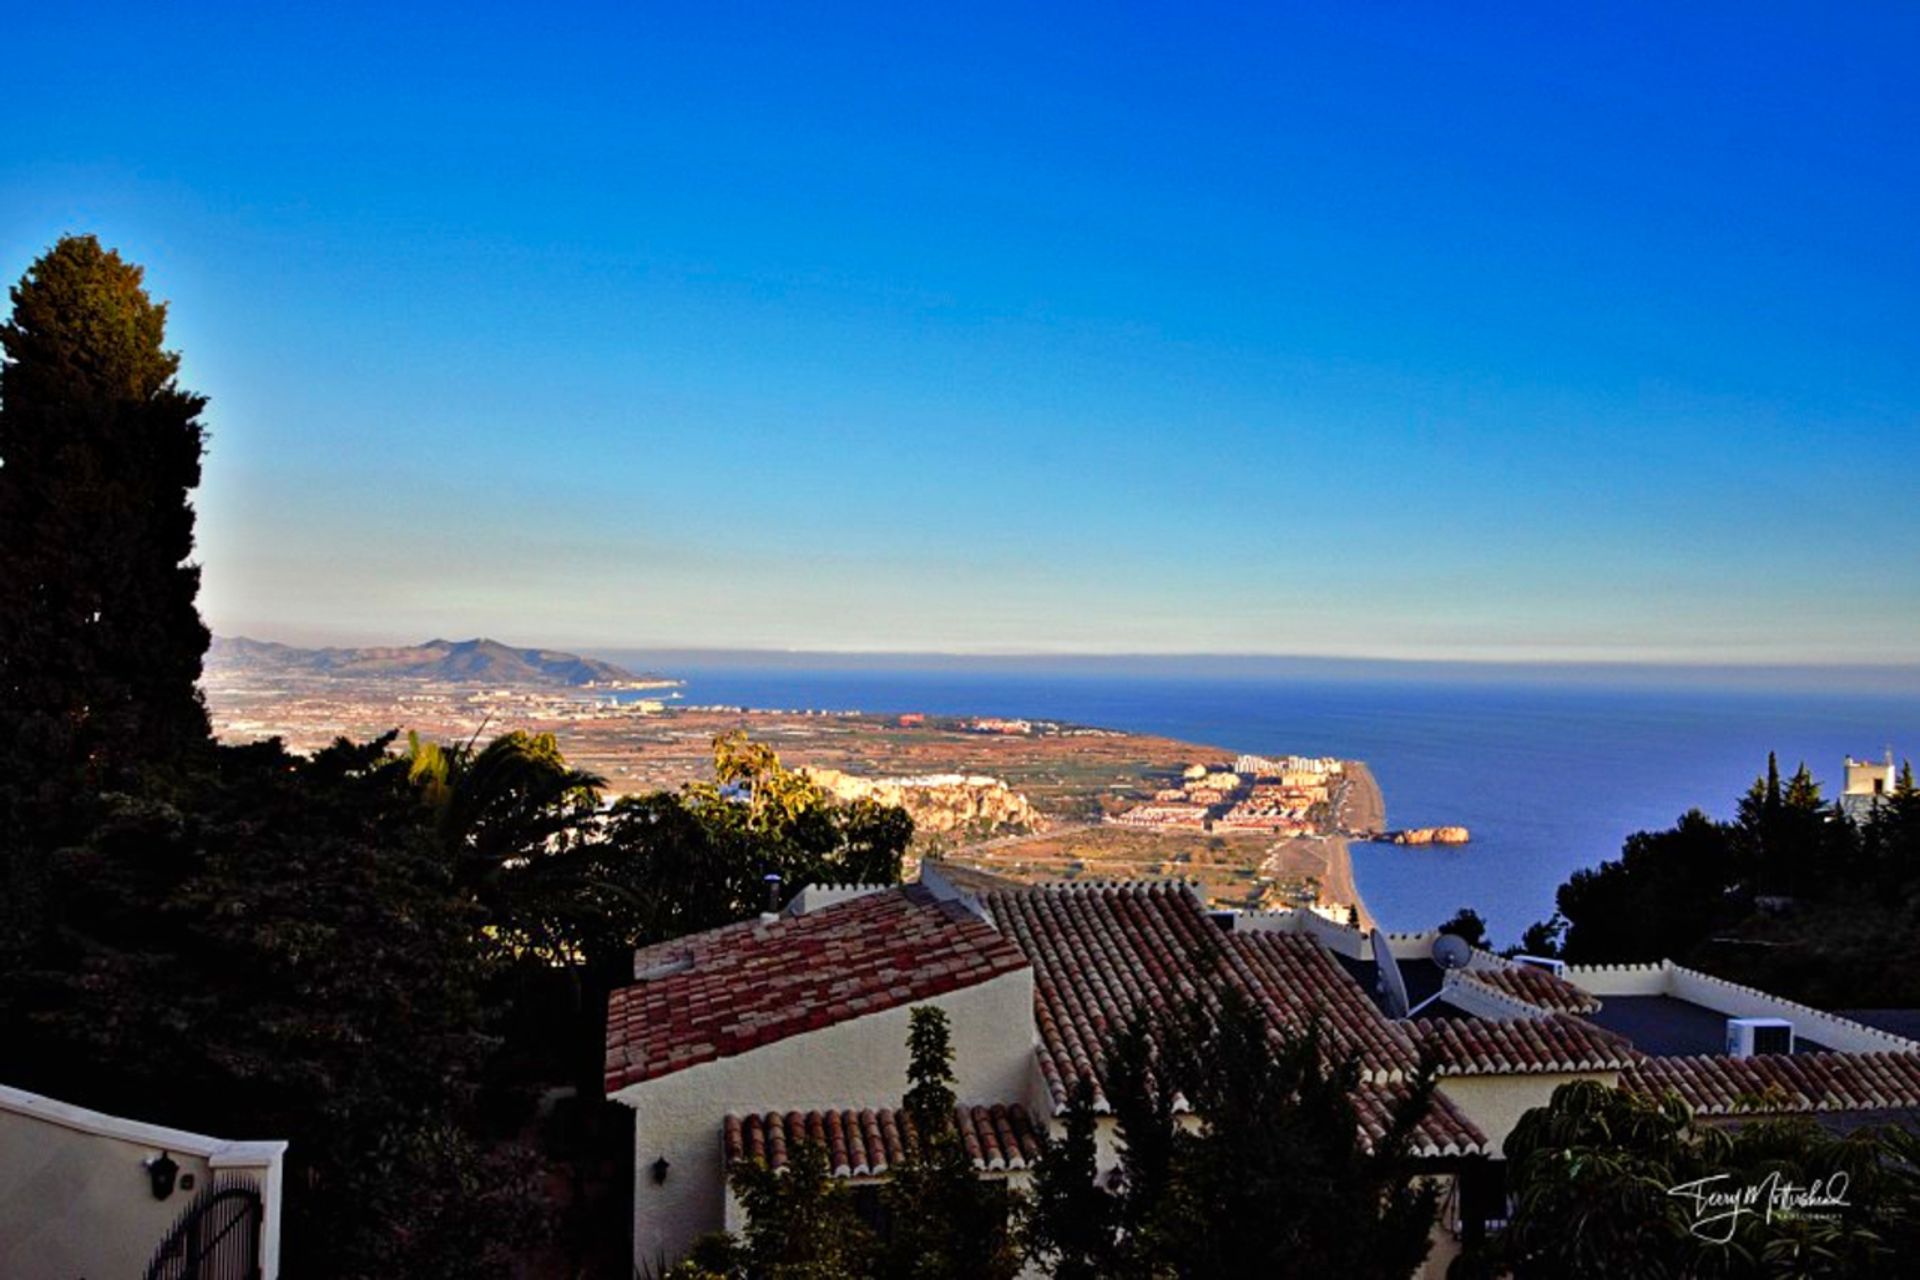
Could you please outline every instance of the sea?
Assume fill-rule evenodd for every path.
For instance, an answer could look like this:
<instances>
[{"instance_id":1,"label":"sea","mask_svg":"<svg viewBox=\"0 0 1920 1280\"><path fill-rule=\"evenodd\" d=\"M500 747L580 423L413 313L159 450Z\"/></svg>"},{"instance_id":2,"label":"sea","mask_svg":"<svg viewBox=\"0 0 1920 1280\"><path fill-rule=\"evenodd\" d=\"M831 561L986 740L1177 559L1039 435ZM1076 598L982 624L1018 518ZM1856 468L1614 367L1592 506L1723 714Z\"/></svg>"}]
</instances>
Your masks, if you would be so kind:
<instances>
[{"instance_id":1,"label":"sea","mask_svg":"<svg viewBox=\"0 0 1920 1280\"><path fill-rule=\"evenodd\" d=\"M1373 914L1390 930L1416 930L1439 923L1465 905L1481 912L1497 945L1513 942L1527 925L1553 913L1556 888L1574 871L1617 856L1629 833L1666 827L1691 807L1725 818L1774 750L1788 771L1804 760L1832 795L1839 789L1845 755L1879 758L1889 747L1920 758L1920 693L1753 688L1625 687L1544 681L1313 678L1072 669L1027 671L999 666L865 669L797 664L672 666L685 704L1038 718L1167 736L1240 753L1318 755L1365 760L1382 787L1390 827L1465 825L1473 840L1457 849L1356 844L1352 850L1359 889Z\"/></svg>"}]
</instances>

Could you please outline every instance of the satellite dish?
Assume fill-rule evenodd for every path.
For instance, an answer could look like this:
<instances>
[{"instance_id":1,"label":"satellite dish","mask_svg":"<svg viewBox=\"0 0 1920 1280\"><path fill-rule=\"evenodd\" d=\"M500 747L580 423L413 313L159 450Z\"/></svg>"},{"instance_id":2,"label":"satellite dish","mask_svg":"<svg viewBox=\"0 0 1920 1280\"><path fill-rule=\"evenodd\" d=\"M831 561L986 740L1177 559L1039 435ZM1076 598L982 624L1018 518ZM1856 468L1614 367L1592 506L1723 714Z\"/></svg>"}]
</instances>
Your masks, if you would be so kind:
<instances>
[{"instance_id":1,"label":"satellite dish","mask_svg":"<svg viewBox=\"0 0 1920 1280\"><path fill-rule=\"evenodd\" d=\"M1403 976L1387 942L1386 934L1377 928L1371 932L1372 948L1378 976L1378 986L1388 1017L1397 1020L1408 1017L1410 1003Z\"/></svg>"},{"instance_id":2,"label":"satellite dish","mask_svg":"<svg viewBox=\"0 0 1920 1280\"><path fill-rule=\"evenodd\" d=\"M1470 961L1473 950L1466 940L1454 934L1441 934L1434 941L1431 947L1432 960L1445 972L1464 968Z\"/></svg>"}]
</instances>

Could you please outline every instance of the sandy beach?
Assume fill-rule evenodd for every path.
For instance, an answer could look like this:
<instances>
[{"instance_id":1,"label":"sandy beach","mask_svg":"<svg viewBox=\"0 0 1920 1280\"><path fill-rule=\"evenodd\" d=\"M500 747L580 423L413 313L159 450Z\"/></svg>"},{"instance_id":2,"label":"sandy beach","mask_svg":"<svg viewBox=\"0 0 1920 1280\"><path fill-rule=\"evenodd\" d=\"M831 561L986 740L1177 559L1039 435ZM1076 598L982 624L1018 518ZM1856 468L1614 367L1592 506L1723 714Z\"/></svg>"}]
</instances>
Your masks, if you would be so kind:
<instances>
[{"instance_id":1,"label":"sandy beach","mask_svg":"<svg viewBox=\"0 0 1920 1280\"><path fill-rule=\"evenodd\" d=\"M1351 834L1383 830L1385 822L1384 800L1376 781L1364 762L1345 761L1346 778L1338 794L1333 823L1337 834L1317 840L1325 866L1323 901L1354 904L1361 927L1371 929L1375 923L1358 889L1349 848Z\"/></svg>"}]
</instances>

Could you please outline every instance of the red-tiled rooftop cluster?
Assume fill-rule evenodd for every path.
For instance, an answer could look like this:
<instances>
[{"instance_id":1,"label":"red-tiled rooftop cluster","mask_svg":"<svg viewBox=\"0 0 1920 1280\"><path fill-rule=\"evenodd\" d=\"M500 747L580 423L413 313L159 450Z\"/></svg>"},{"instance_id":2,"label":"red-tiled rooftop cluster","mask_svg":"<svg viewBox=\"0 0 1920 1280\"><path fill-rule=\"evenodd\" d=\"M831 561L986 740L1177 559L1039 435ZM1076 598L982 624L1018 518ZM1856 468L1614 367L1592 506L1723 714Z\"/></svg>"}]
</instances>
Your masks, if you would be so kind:
<instances>
[{"instance_id":1,"label":"red-tiled rooftop cluster","mask_svg":"<svg viewBox=\"0 0 1920 1280\"><path fill-rule=\"evenodd\" d=\"M1362 1074L1353 1096L1364 1137L1378 1141L1423 1057L1443 1075L1620 1071L1622 1086L1647 1095L1673 1090L1705 1115L1732 1113L1754 1096L1772 1095L1771 1109L1852 1111L1920 1107L1920 1052L1648 1059L1626 1040L1575 1015L1595 1008L1593 997L1544 970L1522 967L1470 971L1461 976L1540 1010L1540 1017L1388 1020L1340 962L1310 936L1283 931L1222 931L1187 887L1173 882L1118 885L1003 887L981 895L993 923L919 885L881 891L795 917L741 924L639 952L636 983L611 998L606 1079L610 1091L866 1014L927 999L1032 966L1038 1066L1056 1108L1065 1106L1075 1079L1088 1078L1103 1110L1109 1051L1137 1016L1167 1017L1215 982L1236 989L1263 1014L1276 1037L1318 1028L1330 1059L1356 1058ZM824 1145L839 1177L883 1174L913 1141L903 1115L883 1109L813 1111L727 1117L724 1141L729 1158L758 1157L780 1168L792 1143L810 1137ZM1022 1170L1038 1153L1037 1124L1018 1106L969 1106L960 1111L963 1135L982 1170ZM1414 1152L1429 1156L1484 1153L1487 1140L1448 1098L1438 1093L1414 1135Z\"/></svg>"},{"instance_id":2,"label":"red-tiled rooftop cluster","mask_svg":"<svg viewBox=\"0 0 1920 1280\"><path fill-rule=\"evenodd\" d=\"M860 1016L923 1000L1026 967L1024 955L1002 934L955 902L939 902L930 891L916 885L874 893L799 916L737 925L646 949L636 956L637 982L613 993L609 1006L605 1081L608 1092Z\"/></svg>"},{"instance_id":3,"label":"red-tiled rooftop cluster","mask_svg":"<svg viewBox=\"0 0 1920 1280\"><path fill-rule=\"evenodd\" d=\"M1626 1039L1569 1014L1557 1013L1538 1018L1492 1019L1418 1019L1409 1025L1421 1051L1433 1060L1439 1075L1509 1074L1622 1069L1640 1062L1643 1057Z\"/></svg>"},{"instance_id":4,"label":"red-tiled rooftop cluster","mask_svg":"<svg viewBox=\"0 0 1920 1280\"><path fill-rule=\"evenodd\" d=\"M1853 1111L1920 1108L1920 1053L1902 1052L1846 1053L1820 1052L1740 1058L1709 1056L1646 1059L1621 1075L1621 1087L1651 1097L1675 1092L1699 1114Z\"/></svg>"},{"instance_id":5,"label":"red-tiled rooftop cluster","mask_svg":"<svg viewBox=\"0 0 1920 1280\"><path fill-rule=\"evenodd\" d=\"M1463 970L1459 975L1462 979L1481 983L1503 994L1547 1011L1583 1014L1597 1012L1602 1005L1594 996L1575 985L1542 968L1532 965L1516 963L1499 968Z\"/></svg>"},{"instance_id":6,"label":"red-tiled rooftop cluster","mask_svg":"<svg viewBox=\"0 0 1920 1280\"><path fill-rule=\"evenodd\" d=\"M918 1138L911 1117L903 1109L850 1110L727 1115L723 1128L724 1152L729 1162L745 1159L760 1160L776 1171L786 1167L792 1148L808 1140L827 1151L830 1172L837 1177L881 1176L917 1145ZM1016 1105L962 1106L955 1111L960 1136L977 1169L987 1172L1027 1170L1040 1156L1040 1132L1023 1106Z\"/></svg>"},{"instance_id":7,"label":"red-tiled rooftop cluster","mask_svg":"<svg viewBox=\"0 0 1920 1280\"><path fill-rule=\"evenodd\" d=\"M1096 1086L1096 1105L1105 1108L1106 1053L1138 1015L1167 1016L1216 976L1245 995L1281 1033L1300 1034L1317 1021L1331 1054L1359 1054L1365 1079L1381 1082L1402 1079L1417 1062L1410 1038L1381 1015L1350 975L1309 937L1277 932L1227 935L1209 920L1191 891L1179 884L1135 884L1076 888L1054 886L996 892L986 898L993 914L1034 966L1040 1070L1057 1107L1065 1105L1073 1081L1084 1076Z\"/></svg>"}]
</instances>

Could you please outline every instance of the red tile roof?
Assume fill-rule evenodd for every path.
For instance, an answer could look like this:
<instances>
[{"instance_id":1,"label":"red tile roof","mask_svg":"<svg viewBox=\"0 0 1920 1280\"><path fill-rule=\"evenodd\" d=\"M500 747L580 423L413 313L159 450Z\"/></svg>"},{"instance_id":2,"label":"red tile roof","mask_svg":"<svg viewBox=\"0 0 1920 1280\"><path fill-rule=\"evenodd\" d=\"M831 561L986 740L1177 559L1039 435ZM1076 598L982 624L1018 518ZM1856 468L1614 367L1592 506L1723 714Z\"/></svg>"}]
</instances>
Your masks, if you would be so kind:
<instances>
[{"instance_id":1,"label":"red tile roof","mask_svg":"<svg viewBox=\"0 0 1920 1280\"><path fill-rule=\"evenodd\" d=\"M1074 1078L1090 1077L1102 1108L1107 1051L1139 1010L1165 1015L1177 1008L1215 971L1266 1013L1278 1033L1299 1034L1317 1019L1332 1054L1358 1053L1365 1077L1382 1082L1403 1078L1417 1066L1412 1042L1403 1030L1384 1019L1354 979L1309 937L1283 932L1224 934L1205 914L1199 902L1184 885L1157 883L1084 887L1049 886L992 893L986 899L992 913L1034 965L1039 1066L1056 1106L1064 1106Z\"/></svg>"},{"instance_id":2,"label":"red tile roof","mask_svg":"<svg viewBox=\"0 0 1920 1280\"><path fill-rule=\"evenodd\" d=\"M607 1081L609 1091L860 1014L922 999L1031 964L1034 975L1038 1066L1055 1106L1064 1106L1073 1079L1088 1076L1102 1108L1108 1051L1138 1011L1167 1015L1217 978L1239 991L1264 1013L1277 1036L1319 1027L1330 1057L1356 1056L1363 1075L1354 1097L1364 1134L1377 1139L1424 1050L1446 1074L1628 1068L1640 1058L1624 1040L1562 1012L1536 1019L1394 1022L1384 1017L1354 977L1310 936L1283 931L1222 932L1187 886L1175 883L997 888L982 896L1000 931L917 887L875 894L770 925L749 923L646 950L636 964L662 975L616 993L610 1011ZM739 1119L739 1143L785 1142L795 1123L816 1128L847 1172L889 1162L886 1112L812 1112ZM1485 1138L1448 1099L1438 1095L1415 1136L1415 1150L1429 1156L1485 1151ZM1541 971L1498 988L1546 1006L1574 1002L1570 986Z\"/></svg>"},{"instance_id":3,"label":"red tile roof","mask_svg":"<svg viewBox=\"0 0 1920 1280\"><path fill-rule=\"evenodd\" d=\"M1081 887L1048 886L992 893L986 898L994 917L1027 954L1034 967L1039 1066L1056 1106L1064 1106L1073 1080L1084 1074L1095 1083L1097 1107L1108 1105L1101 1088L1107 1067L1107 1051L1138 1009L1169 1014L1215 972L1262 1010L1278 1034L1299 1034L1317 1022L1330 1055L1358 1054L1364 1079L1353 1095L1363 1133L1370 1142L1384 1136L1393 1106L1418 1064L1414 1042L1402 1027L1385 1019L1352 976L1310 937L1286 932L1224 933L1208 918L1196 897L1182 884L1134 884ZM1449 1100L1437 1095L1414 1136L1413 1150L1428 1156L1483 1153L1487 1140Z\"/></svg>"},{"instance_id":4,"label":"red tile roof","mask_svg":"<svg viewBox=\"0 0 1920 1280\"><path fill-rule=\"evenodd\" d=\"M748 922L645 949L636 956L636 972L643 980L614 992L609 1003L605 1081L608 1092L860 1016L927 999L1026 967L1027 961L1003 934L955 903L937 901L929 891L916 885L876 893L770 923Z\"/></svg>"},{"instance_id":5,"label":"red tile roof","mask_svg":"<svg viewBox=\"0 0 1920 1280\"><path fill-rule=\"evenodd\" d=\"M918 1140L910 1117L903 1109L847 1110L728 1115L722 1127L726 1160L758 1159L776 1171L787 1166L789 1149L803 1141L813 1141L827 1150L830 1172L837 1177L878 1176L900 1161ZM961 1137L978 1170L993 1172L1027 1170L1041 1155L1041 1133L1022 1105L997 1105L960 1106L956 1112Z\"/></svg>"},{"instance_id":6,"label":"red tile roof","mask_svg":"<svg viewBox=\"0 0 1920 1280\"><path fill-rule=\"evenodd\" d=\"M1569 1014L1557 1013L1538 1018L1492 1019L1419 1019L1409 1024L1421 1051L1432 1058L1440 1075L1513 1074L1592 1070L1619 1070L1640 1062L1644 1058L1626 1039Z\"/></svg>"},{"instance_id":7,"label":"red tile roof","mask_svg":"<svg viewBox=\"0 0 1920 1280\"><path fill-rule=\"evenodd\" d=\"M1458 978L1484 984L1506 995L1545 1010L1581 1014L1596 1012L1601 1008L1600 1001L1584 990L1546 970L1532 965L1515 963L1501 968L1461 970Z\"/></svg>"},{"instance_id":8,"label":"red tile roof","mask_svg":"<svg viewBox=\"0 0 1920 1280\"><path fill-rule=\"evenodd\" d=\"M1920 1107L1920 1053L1902 1052L1846 1053L1820 1052L1788 1055L1761 1055L1744 1059L1716 1056L1647 1059L1621 1075L1621 1087L1650 1097L1673 1091L1701 1115L1752 1113L1885 1110Z\"/></svg>"},{"instance_id":9,"label":"red tile roof","mask_svg":"<svg viewBox=\"0 0 1920 1280\"><path fill-rule=\"evenodd\" d=\"M1418 1060L1404 1026L1386 1019L1360 984L1325 948L1303 933L1249 932L1230 935L1231 950L1246 962L1246 976L1254 993L1282 1033L1301 1034L1317 1021L1331 1048L1338 1054L1358 1053L1364 1071L1389 1078L1413 1073Z\"/></svg>"},{"instance_id":10,"label":"red tile roof","mask_svg":"<svg viewBox=\"0 0 1920 1280\"><path fill-rule=\"evenodd\" d=\"M1419 1157L1433 1157L1488 1154L1491 1148L1487 1139L1456 1105L1442 1093L1435 1092L1427 1112L1416 1126L1409 1145L1412 1154ZM1363 1085L1356 1089L1353 1097L1363 1136L1369 1146L1384 1137L1394 1109L1405 1097L1409 1087L1405 1084Z\"/></svg>"}]
</instances>

